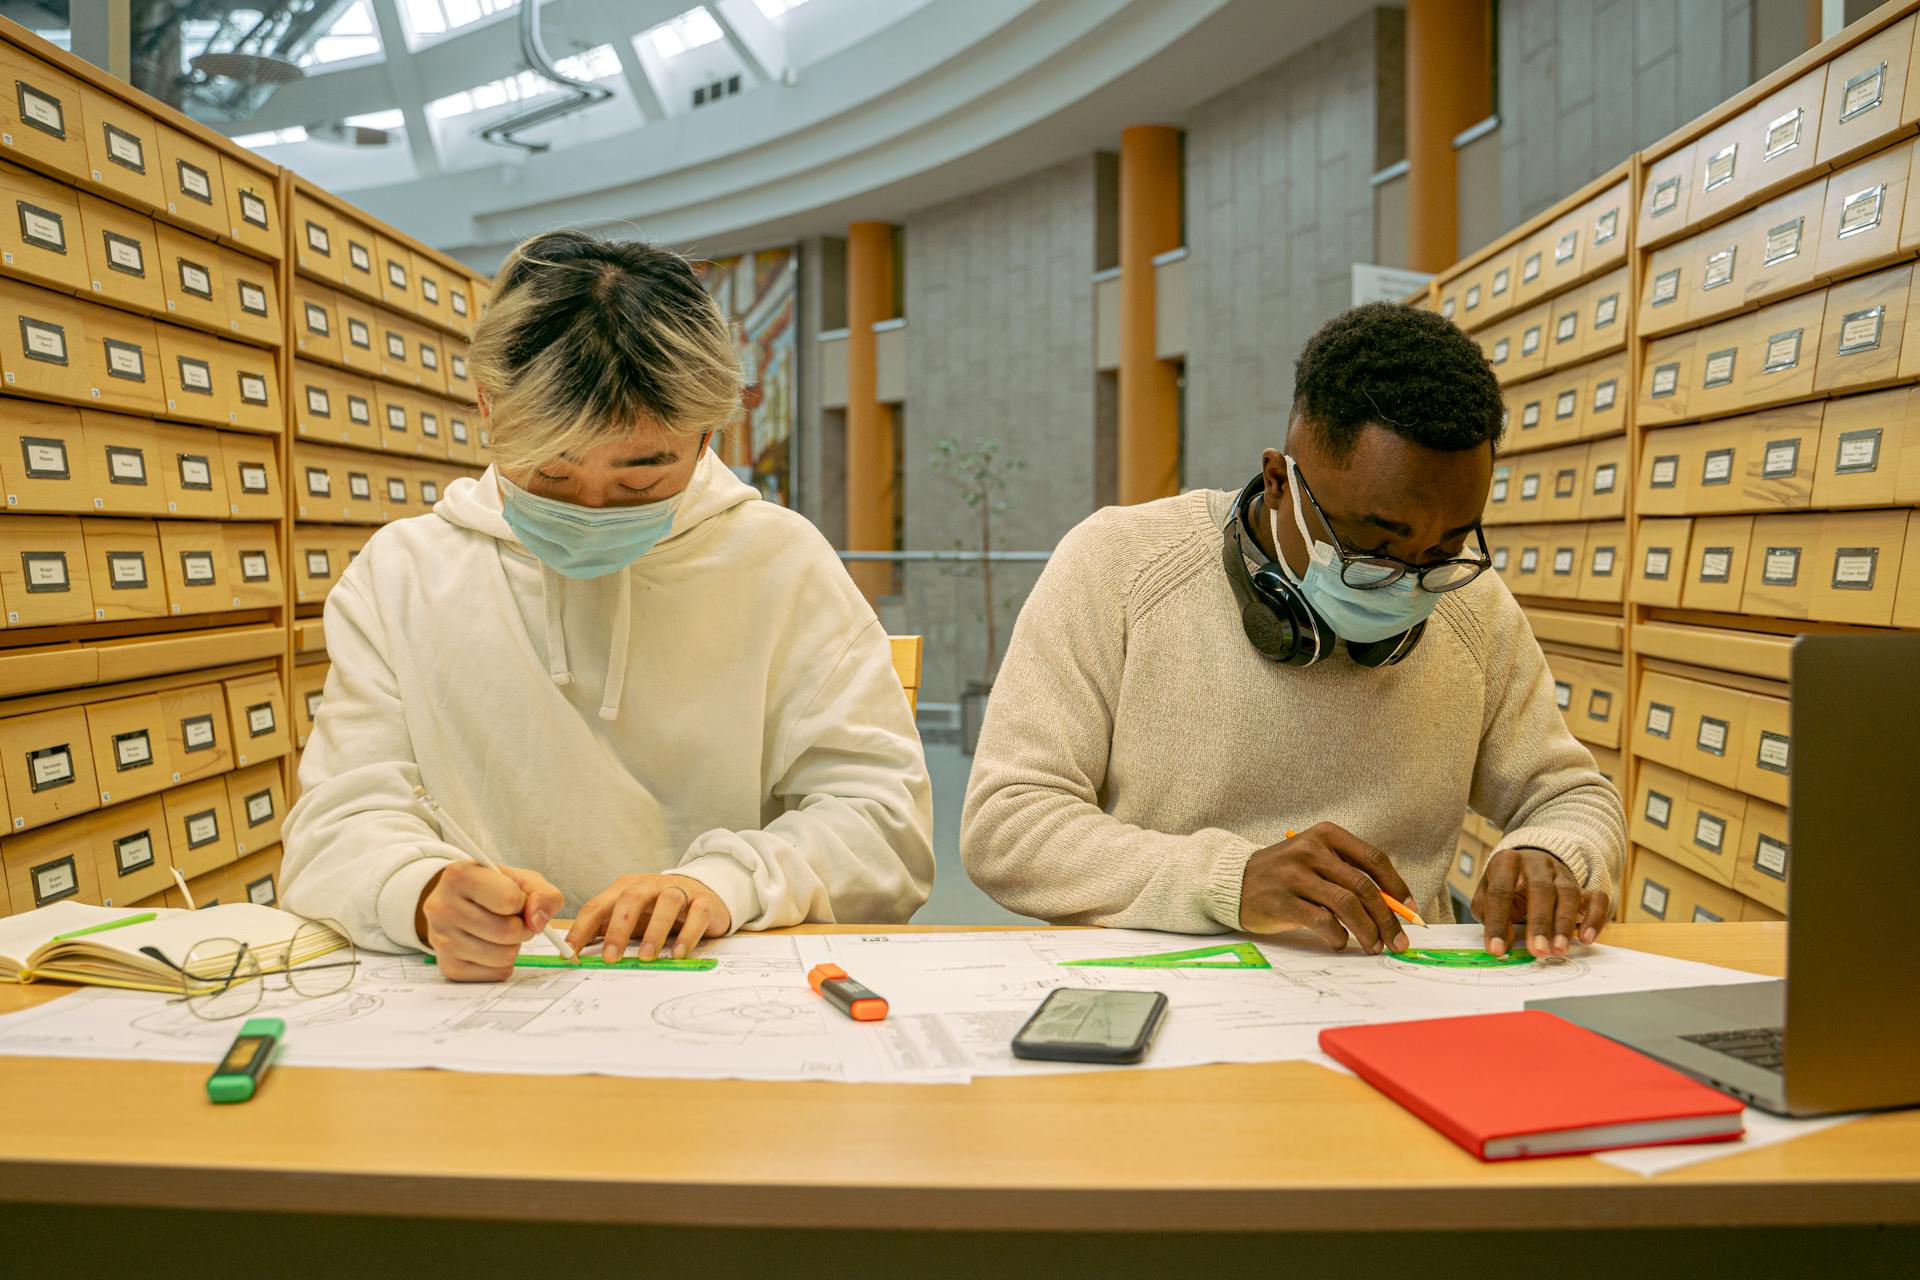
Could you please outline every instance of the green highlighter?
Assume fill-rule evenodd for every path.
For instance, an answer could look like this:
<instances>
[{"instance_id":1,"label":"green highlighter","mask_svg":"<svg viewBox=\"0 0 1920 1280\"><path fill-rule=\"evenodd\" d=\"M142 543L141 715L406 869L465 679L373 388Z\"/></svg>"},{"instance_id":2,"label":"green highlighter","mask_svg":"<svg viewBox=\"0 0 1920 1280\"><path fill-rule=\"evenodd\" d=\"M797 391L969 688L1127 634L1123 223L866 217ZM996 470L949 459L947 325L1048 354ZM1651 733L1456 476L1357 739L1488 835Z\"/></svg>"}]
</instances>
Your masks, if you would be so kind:
<instances>
[{"instance_id":1,"label":"green highlighter","mask_svg":"<svg viewBox=\"0 0 1920 1280\"><path fill-rule=\"evenodd\" d=\"M247 1021L207 1083L208 1097L215 1103L236 1103L251 1100L270 1063L271 1057L285 1030L284 1020L277 1018L255 1018Z\"/></svg>"}]
</instances>

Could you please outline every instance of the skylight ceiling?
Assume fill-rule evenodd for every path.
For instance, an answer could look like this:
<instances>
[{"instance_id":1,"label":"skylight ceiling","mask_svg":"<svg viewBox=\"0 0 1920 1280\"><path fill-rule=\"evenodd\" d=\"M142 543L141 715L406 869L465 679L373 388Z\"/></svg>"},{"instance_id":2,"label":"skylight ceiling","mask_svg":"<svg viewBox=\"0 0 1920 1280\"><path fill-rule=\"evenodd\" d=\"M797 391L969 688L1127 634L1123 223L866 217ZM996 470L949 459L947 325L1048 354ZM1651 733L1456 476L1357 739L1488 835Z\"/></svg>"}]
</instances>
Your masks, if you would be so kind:
<instances>
[{"instance_id":1,"label":"skylight ceiling","mask_svg":"<svg viewBox=\"0 0 1920 1280\"><path fill-rule=\"evenodd\" d=\"M518 7L517 0L404 0L403 8L410 34L416 47L492 17L511 12Z\"/></svg>"}]
</instances>

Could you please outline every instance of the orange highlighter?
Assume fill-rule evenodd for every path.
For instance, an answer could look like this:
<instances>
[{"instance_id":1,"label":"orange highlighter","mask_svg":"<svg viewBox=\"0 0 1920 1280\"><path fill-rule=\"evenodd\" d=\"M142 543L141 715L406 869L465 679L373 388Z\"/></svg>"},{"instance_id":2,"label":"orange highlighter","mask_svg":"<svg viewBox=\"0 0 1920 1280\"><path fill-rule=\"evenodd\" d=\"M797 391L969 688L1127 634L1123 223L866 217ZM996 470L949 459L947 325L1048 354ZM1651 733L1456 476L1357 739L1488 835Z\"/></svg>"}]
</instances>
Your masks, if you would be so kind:
<instances>
[{"instance_id":1,"label":"orange highlighter","mask_svg":"<svg viewBox=\"0 0 1920 1280\"><path fill-rule=\"evenodd\" d=\"M808 974L808 981L813 990L855 1021L877 1021L885 1019L888 1011L887 1001L849 976L838 965L827 963L815 966Z\"/></svg>"},{"instance_id":2,"label":"orange highlighter","mask_svg":"<svg viewBox=\"0 0 1920 1280\"><path fill-rule=\"evenodd\" d=\"M1424 919L1408 905L1396 900L1388 894L1382 893L1382 899L1392 912L1408 923L1421 926L1427 925ZM1285 839L1292 839L1298 834L1293 828L1287 828Z\"/></svg>"}]
</instances>

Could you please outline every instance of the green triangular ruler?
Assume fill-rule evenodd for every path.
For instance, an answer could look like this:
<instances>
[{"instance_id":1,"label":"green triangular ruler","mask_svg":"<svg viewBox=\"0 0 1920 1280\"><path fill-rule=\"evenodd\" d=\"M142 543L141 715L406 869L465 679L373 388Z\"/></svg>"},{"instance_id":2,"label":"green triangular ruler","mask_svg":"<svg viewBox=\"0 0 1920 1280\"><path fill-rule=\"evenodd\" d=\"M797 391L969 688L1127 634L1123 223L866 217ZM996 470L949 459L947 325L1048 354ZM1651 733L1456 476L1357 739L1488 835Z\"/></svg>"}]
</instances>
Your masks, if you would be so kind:
<instances>
[{"instance_id":1,"label":"green triangular ruler","mask_svg":"<svg viewBox=\"0 0 1920 1280\"><path fill-rule=\"evenodd\" d=\"M1243 942L1146 955L1088 959L1062 962L1064 967L1183 968L1229 969L1270 969L1271 965L1255 944Z\"/></svg>"}]
</instances>

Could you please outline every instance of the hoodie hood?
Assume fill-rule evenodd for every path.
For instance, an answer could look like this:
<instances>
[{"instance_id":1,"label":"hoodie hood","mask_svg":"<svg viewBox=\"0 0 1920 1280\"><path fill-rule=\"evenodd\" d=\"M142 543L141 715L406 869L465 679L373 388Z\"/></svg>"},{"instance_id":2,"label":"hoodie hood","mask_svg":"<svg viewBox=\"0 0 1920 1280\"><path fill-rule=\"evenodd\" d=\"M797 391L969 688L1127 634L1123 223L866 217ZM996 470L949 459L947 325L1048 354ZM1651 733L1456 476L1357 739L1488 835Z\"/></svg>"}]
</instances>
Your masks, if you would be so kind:
<instances>
[{"instance_id":1,"label":"hoodie hood","mask_svg":"<svg viewBox=\"0 0 1920 1280\"><path fill-rule=\"evenodd\" d=\"M608 721L617 719L626 674L632 614L632 573L685 547L705 522L735 507L759 499L758 491L741 481L710 448L704 451L676 508L671 531L666 538L627 569L592 580L572 581L550 569L525 547L506 522L494 466L476 479L460 478L448 485L432 514L457 527L496 539L506 551L532 559L539 565L550 677L559 687L571 684L573 676L567 656L562 616L564 596L567 591L612 591L609 655L599 716Z\"/></svg>"}]
</instances>

